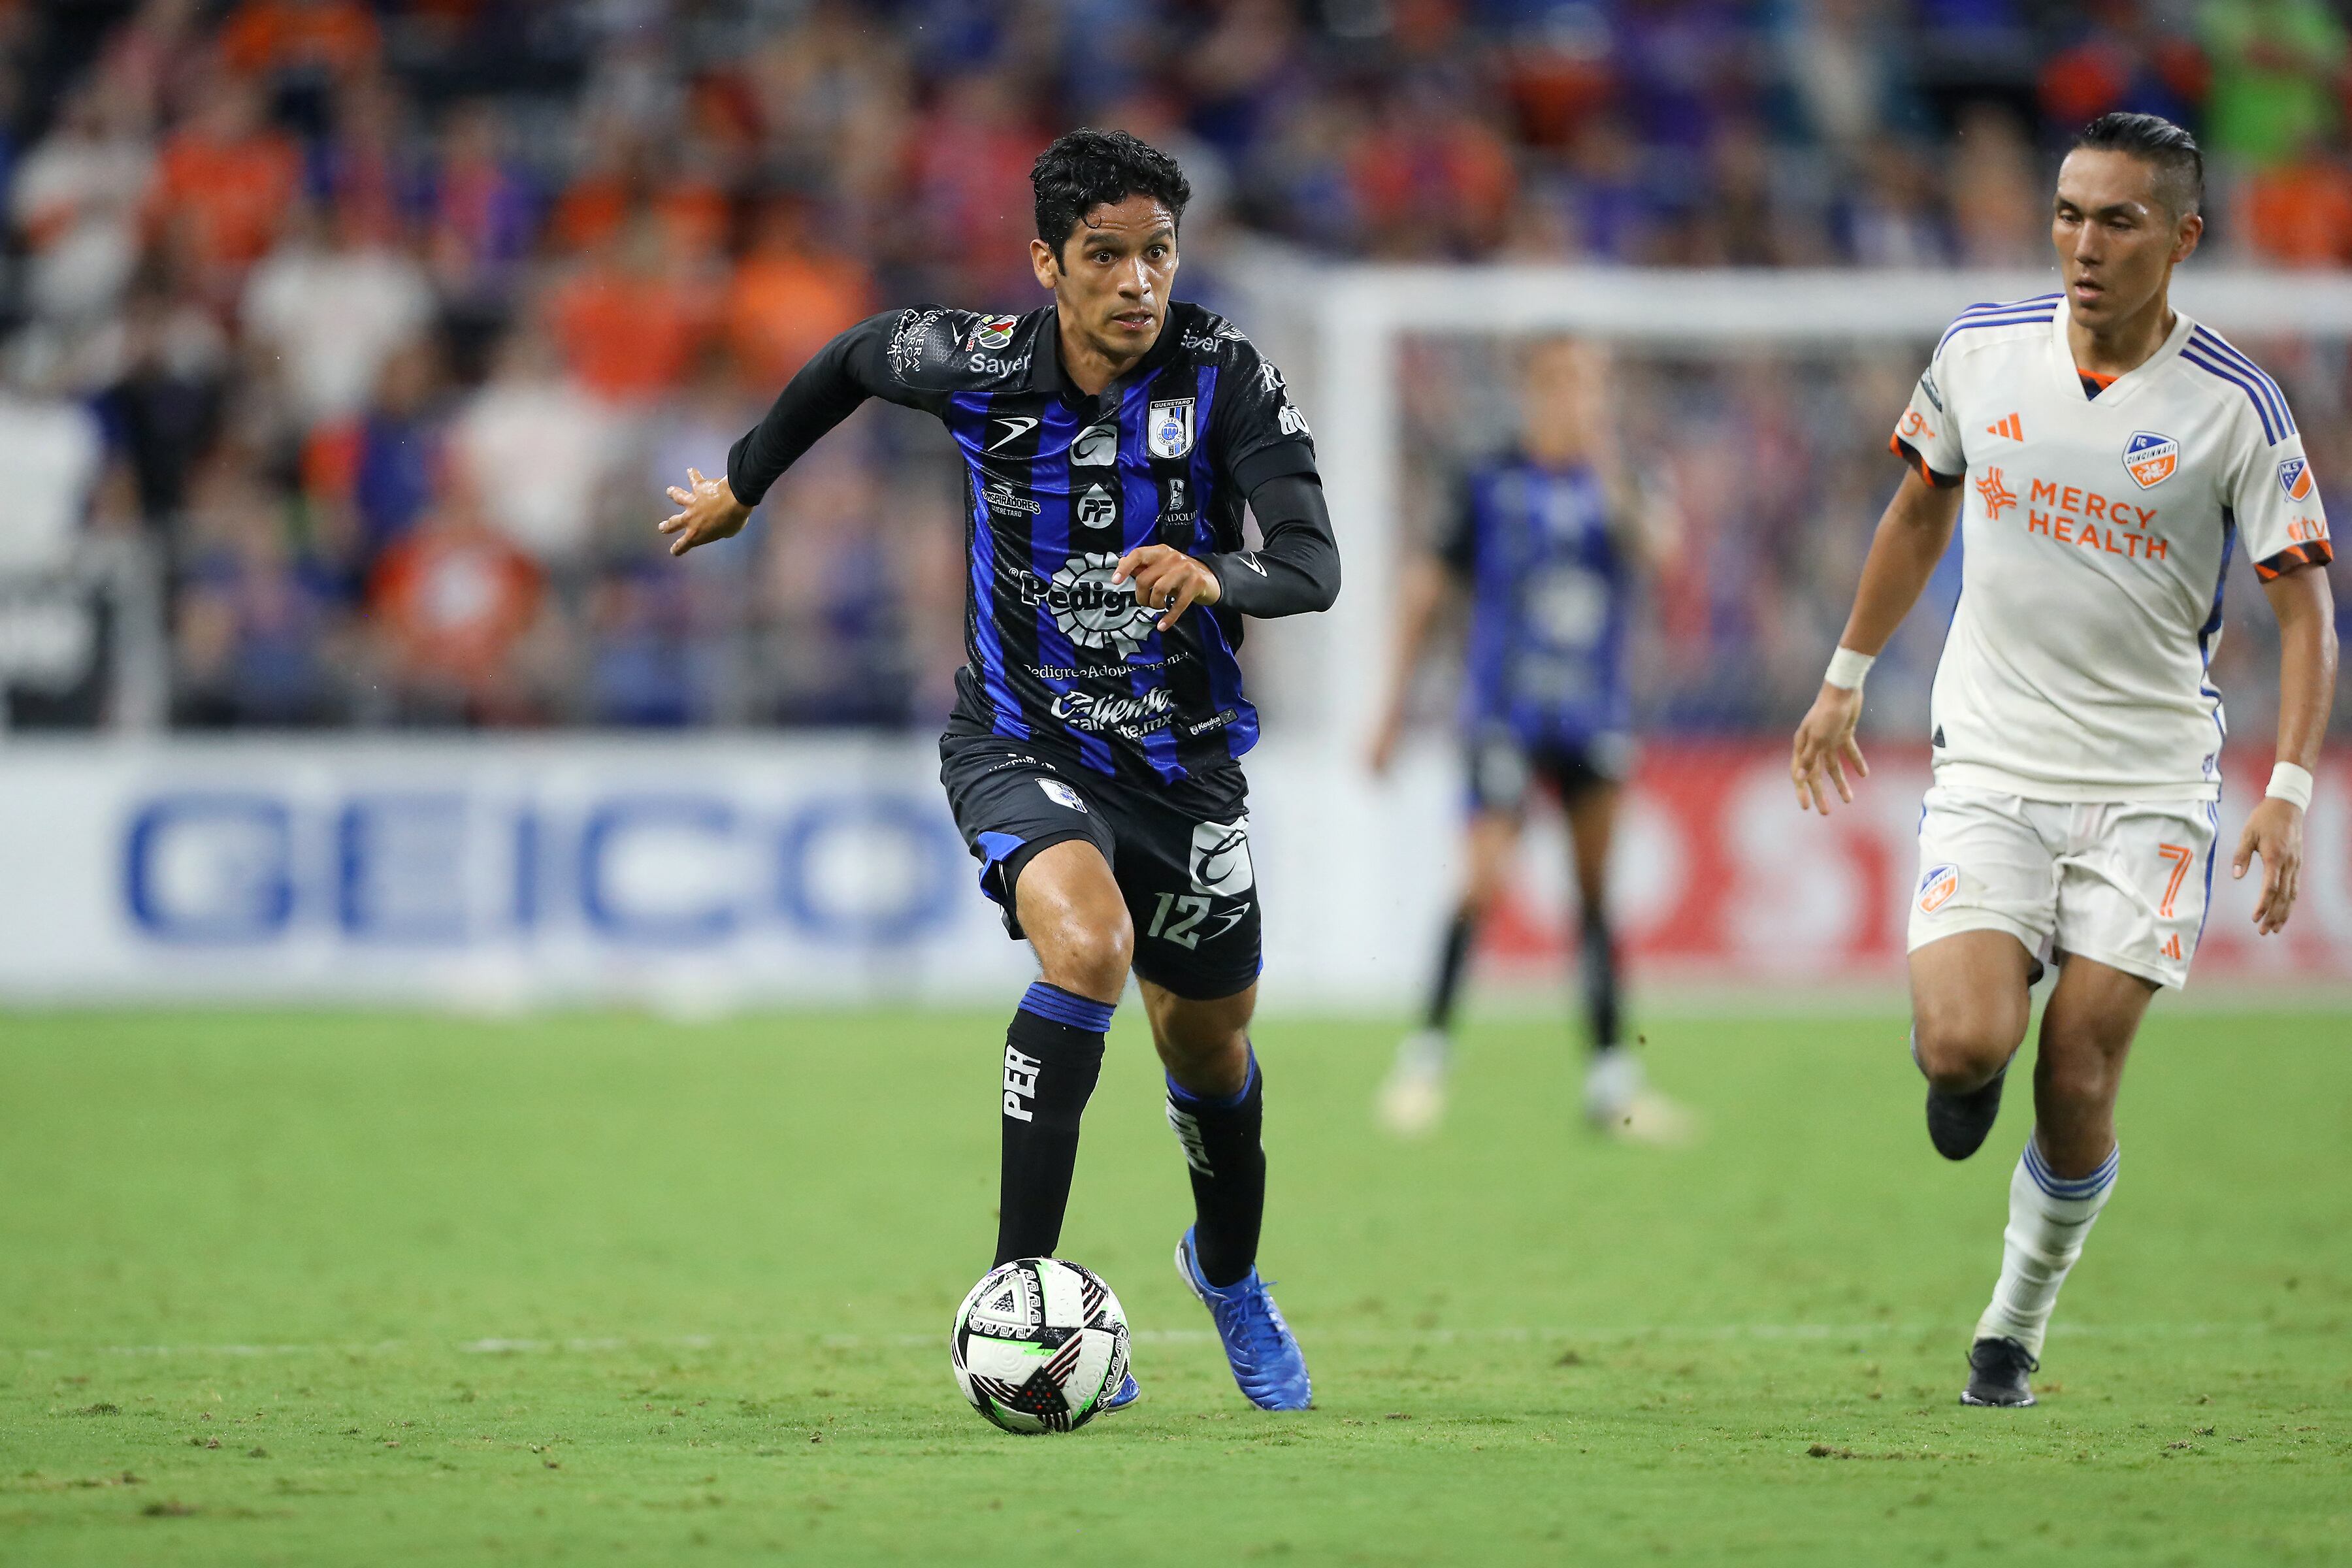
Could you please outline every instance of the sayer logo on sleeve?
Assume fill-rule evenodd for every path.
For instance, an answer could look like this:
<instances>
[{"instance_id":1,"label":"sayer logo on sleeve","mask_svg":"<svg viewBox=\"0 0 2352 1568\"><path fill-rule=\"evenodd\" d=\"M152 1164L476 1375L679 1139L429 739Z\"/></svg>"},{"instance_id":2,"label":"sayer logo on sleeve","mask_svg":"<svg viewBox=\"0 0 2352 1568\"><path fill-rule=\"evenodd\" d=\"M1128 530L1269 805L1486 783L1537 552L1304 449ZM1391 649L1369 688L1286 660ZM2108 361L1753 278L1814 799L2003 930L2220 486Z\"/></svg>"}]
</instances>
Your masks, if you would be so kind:
<instances>
[{"instance_id":1,"label":"sayer logo on sleeve","mask_svg":"<svg viewBox=\"0 0 2352 1568\"><path fill-rule=\"evenodd\" d=\"M2278 477L2283 489L2289 499L2299 502L2309 499L2315 489L2306 459L2299 457L2287 459L2279 465Z\"/></svg>"},{"instance_id":2,"label":"sayer logo on sleeve","mask_svg":"<svg viewBox=\"0 0 2352 1568\"><path fill-rule=\"evenodd\" d=\"M2141 489L2150 489L2170 477L2176 470L2179 448L2177 440L2154 432L2138 431L2130 436L2123 454L2123 462L2130 477Z\"/></svg>"},{"instance_id":3,"label":"sayer logo on sleeve","mask_svg":"<svg viewBox=\"0 0 2352 1568\"><path fill-rule=\"evenodd\" d=\"M1194 399L1182 399L1151 402L1147 421L1148 448L1153 457L1163 458L1181 458L1191 451L1193 442Z\"/></svg>"}]
</instances>

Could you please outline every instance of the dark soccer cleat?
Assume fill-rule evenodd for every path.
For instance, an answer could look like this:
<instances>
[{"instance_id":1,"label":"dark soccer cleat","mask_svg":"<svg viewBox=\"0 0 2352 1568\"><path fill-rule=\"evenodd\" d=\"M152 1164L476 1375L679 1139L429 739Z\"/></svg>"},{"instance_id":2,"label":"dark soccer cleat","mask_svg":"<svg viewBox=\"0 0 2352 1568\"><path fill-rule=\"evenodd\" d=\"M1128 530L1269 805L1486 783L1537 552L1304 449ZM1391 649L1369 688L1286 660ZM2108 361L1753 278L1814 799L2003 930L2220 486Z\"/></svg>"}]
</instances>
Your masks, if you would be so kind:
<instances>
[{"instance_id":1,"label":"dark soccer cleat","mask_svg":"<svg viewBox=\"0 0 2352 1568\"><path fill-rule=\"evenodd\" d=\"M1989 1135L1998 1117L2007 1069L2006 1064L1989 1082L1973 1090L1950 1095L1930 1086L1926 1103L1927 1123L1931 1142L1939 1154L1951 1161L1963 1161L1976 1152Z\"/></svg>"},{"instance_id":2,"label":"dark soccer cleat","mask_svg":"<svg viewBox=\"0 0 2352 1568\"><path fill-rule=\"evenodd\" d=\"M1960 1395L1961 1405L1994 1407L2026 1407L2037 1404L2028 1382L2028 1373L2039 1371L2039 1361L2013 1338L1981 1338L1974 1342L1968 1358L1971 1372L1969 1382Z\"/></svg>"},{"instance_id":3,"label":"dark soccer cleat","mask_svg":"<svg viewBox=\"0 0 2352 1568\"><path fill-rule=\"evenodd\" d=\"M1139 1388L1130 1370L1124 1376L1121 1385L1102 1404L1099 1413L1106 1415L1123 1410L1134 1405L1139 1398Z\"/></svg>"}]
</instances>

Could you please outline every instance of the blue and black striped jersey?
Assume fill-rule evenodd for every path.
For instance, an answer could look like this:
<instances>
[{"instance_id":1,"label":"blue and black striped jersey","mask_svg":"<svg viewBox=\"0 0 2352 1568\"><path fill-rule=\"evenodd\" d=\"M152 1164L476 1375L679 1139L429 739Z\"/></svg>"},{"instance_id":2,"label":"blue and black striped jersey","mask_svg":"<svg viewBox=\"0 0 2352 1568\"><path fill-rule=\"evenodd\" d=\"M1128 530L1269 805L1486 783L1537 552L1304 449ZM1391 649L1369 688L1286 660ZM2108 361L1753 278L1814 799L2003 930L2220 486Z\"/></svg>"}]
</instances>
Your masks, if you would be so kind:
<instances>
[{"instance_id":1,"label":"blue and black striped jersey","mask_svg":"<svg viewBox=\"0 0 2352 1568\"><path fill-rule=\"evenodd\" d=\"M730 456L729 480L739 500L754 505L793 458L869 395L932 414L945 425L963 458L968 547L966 662L950 732L994 732L1130 782L1238 793L1237 760L1256 740L1259 726L1235 658L1244 616L1324 606L1337 582L1327 522L1320 532L1332 582L1297 603L1301 566L1295 552L1244 552L1244 501L1268 481L1316 474L1312 438L1276 368L1221 317L1176 302L1153 349L1097 397L1068 383L1061 365L1054 307L1015 317L927 307L884 312L845 333L824 350ZM1109 582L1124 552L1157 542L1209 561L1222 582L1219 604L1190 611L1164 634L1129 584Z\"/></svg>"}]
</instances>

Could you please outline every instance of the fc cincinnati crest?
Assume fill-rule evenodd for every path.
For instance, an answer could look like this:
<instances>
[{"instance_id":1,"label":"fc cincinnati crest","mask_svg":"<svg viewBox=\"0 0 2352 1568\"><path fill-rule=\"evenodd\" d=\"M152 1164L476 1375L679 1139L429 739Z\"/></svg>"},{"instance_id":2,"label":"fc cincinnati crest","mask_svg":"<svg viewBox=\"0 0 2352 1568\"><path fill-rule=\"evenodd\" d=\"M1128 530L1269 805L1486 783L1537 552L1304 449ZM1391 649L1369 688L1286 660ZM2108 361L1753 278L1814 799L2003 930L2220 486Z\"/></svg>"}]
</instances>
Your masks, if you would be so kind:
<instances>
[{"instance_id":1,"label":"fc cincinnati crest","mask_svg":"<svg viewBox=\"0 0 2352 1568\"><path fill-rule=\"evenodd\" d=\"M977 350L1001 350L1008 346L1017 324L1017 318L1009 316L994 316L982 319L974 327L971 335L971 346Z\"/></svg>"},{"instance_id":2,"label":"fc cincinnati crest","mask_svg":"<svg viewBox=\"0 0 2352 1568\"><path fill-rule=\"evenodd\" d=\"M1957 867L1950 864L1942 864L1931 868L1923 875L1919 888L1918 907L1923 913L1934 913L1951 899L1958 889L1959 878Z\"/></svg>"},{"instance_id":3,"label":"fc cincinnati crest","mask_svg":"<svg viewBox=\"0 0 2352 1568\"><path fill-rule=\"evenodd\" d=\"M2143 489L2151 489L2171 476L2177 468L2179 448L2179 443L2171 437L2147 431L2137 431L2129 437L2123 454L2124 466L2135 483Z\"/></svg>"},{"instance_id":4,"label":"fc cincinnati crest","mask_svg":"<svg viewBox=\"0 0 2352 1568\"><path fill-rule=\"evenodd\" d=\"M1151 402L1147 423L1148 448L1152 457L1162 458L1175 458L1184 457L1192 447L1194 437L1194 398Z\"/></svg>"},{"instance_id":5,"label":"fc cincinnati crest","mask_svg":"<svg viewBox=\"0 0 2352 1568\"><path fill-rule=\"evenodd\" d=\"M2290 500L2300 502L2310 500L2315 488L2306 459L2299 457L2284 460L2279 467L2278 477L2283 489Z\"/></svg>"}]
</instances>

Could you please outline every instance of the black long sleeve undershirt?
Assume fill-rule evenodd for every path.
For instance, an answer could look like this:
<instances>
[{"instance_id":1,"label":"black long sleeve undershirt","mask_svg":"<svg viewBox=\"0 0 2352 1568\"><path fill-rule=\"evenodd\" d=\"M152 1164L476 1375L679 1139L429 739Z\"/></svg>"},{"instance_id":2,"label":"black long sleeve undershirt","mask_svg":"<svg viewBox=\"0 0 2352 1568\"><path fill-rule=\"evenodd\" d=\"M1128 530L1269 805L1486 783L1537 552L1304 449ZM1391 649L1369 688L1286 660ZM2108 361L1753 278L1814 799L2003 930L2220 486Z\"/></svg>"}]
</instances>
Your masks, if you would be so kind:
<instances>
[{"instance_id":1,"label":"black long sleeve undershirt","mask_svg":"<svg viewBox=\"0 0 2352 1568\"><path fill-rule=\"evenodd\" d=\"M1220 581L1223 607L1255 618L1272 618L1329 609L1340 588L1339 557L1324 493L1316 474L1293 474L1262 481L1248 498L1264 538L1263 549L1214 554L1207 562Z\"/></svg>"},{"instance_id":2,"label":"black long sleeve undershirt","mask_svg":"<svg viewBox=\"0 0 2352 1568\"><path fill-rule=\"evenodd\" d=\"M777 479L824 436L844 421L883 384L881 360L887 340L880 327L887 317L872 320L836 336L793 377L757 426L730 448L726 473L732 494L746 507L757 507Z\"/></svg>"}]
</instances>

